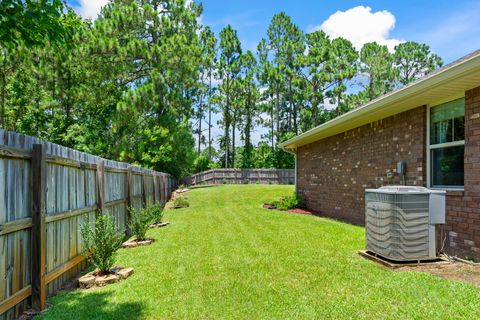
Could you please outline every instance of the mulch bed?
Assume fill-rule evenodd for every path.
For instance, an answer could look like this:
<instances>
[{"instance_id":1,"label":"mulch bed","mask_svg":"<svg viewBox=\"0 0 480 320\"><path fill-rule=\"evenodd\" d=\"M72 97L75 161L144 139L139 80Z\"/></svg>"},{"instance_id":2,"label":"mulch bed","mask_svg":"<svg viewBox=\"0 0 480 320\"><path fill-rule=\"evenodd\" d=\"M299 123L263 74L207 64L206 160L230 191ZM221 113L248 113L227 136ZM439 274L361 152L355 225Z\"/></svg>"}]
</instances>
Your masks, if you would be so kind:
<instances>
[{"instance_id":1,"label":"mulch bed","mask_svg":"<svg viewBox=\"0 0 480 320\"><path fill-rule=\"evenodd\" d=\"M306 209L295 208L295 209L288 210L288 213L296 214L311 215L315 215L317 214L313 211Z\"/></svg>"},{"instance_id":2,"label":"mulch bed","mask_svg":"<svg viewBox=\"0 0 480 320\"><path fill-rule=\"evenodd\" d=\"M153 243L154 241L154 239L149 238L142 241L139 241L135 239L131 239L123 243L122 246L124 248L134 248L136 247L149 245Z\"/></svg>"},{"instance_id":3,"label":"mulch bed","mask_svg":"<svg viewBox=\"0 0 480 320\"><path fill-rule=\"evenodd\" d=\"M110 273L106 274L101 274L96 270L88 273L78 279L78 284L81 289L89 289L95 287L101 287L109 284L114 283L127 278L133 274L133 268L113 267Z\"/></svg>"},{"instance_id":4,"label":"mulch bed","mask_svg":"<svg viewBox=\"0 0 480 320\"><path fill-rule=\"evenodd\" d=\"M267 203L264 203L262 207L266 209L273 210L275 210L287 213L296 214L311 215L315 215L315 212L307 209L303 209L297 208L285 211L285 210L276 209L278 208L275 205Z\"/></svg>"}]
</instances>

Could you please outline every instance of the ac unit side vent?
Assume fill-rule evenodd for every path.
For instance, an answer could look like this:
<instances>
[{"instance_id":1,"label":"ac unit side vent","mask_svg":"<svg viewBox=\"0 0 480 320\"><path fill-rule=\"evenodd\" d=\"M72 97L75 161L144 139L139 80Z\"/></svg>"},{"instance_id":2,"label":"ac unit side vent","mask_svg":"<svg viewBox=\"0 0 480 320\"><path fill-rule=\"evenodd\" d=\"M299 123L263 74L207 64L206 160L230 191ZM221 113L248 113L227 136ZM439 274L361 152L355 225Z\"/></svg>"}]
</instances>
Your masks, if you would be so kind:
<instances>
[{"instance_id":1,"label":"ac unit side vent","mask_svg":"<svg viewBox=\"0 0 480 320\"><path fill-rule=\"evenodd\" d=\"M368 250L390 259L400 261L436 259L435 225L431 221L444 221L445 209L445 192L421 187L400 187L394 186L367 190L365 197L366 246ZM434 207L436 212L431 212Z\"/></svg>"}]
</instances>

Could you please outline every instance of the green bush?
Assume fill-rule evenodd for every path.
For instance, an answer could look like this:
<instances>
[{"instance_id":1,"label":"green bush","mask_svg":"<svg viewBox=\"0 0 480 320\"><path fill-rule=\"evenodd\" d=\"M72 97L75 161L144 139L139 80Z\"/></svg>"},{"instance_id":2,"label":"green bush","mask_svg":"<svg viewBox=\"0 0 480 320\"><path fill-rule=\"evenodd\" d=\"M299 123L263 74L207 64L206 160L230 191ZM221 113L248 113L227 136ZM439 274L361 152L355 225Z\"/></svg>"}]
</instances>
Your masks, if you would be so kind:
<instances>
[{"instance_id":1,"label":"green bush","mask_svg":"<svg viewBox=\"0 0 480 320\"><path fill-rule=\"evenodd\" d=\"M149 206L148 209L151 219L153 222L154 223L161 223L163 219L164 216L163 205L159 203L156 203L156 204Z\"/></svg>"},{"instance_id":2,"label":"green bush","mask_svg":"<svg viewBox=\"0 0 480 320\"><path fill-rule=\"evenodd\" d=\"M182 196L175 198L173 205L173 208L177 209L178 208L184 208L189 207L189 203L187 198Z\"/></svg>"},{"instance_id":3,"label":"green bush","mask_svg":"<svg viewBox=\"0 0 480 320\"><path fill-rule=\"evenodd\" d=\"M178 188L179 189L186 189L187 188L185 184L180 184Z\"/></svg>"},{"instance_id":4,"label":"green bush","mask_svg":"<svg viewBox=\"0 0 480 320\"><path fill-rule=\"evenodd\" d=\"M288 210L296 208L303 208L305 205L303 198L295 192L291 194L291 195L283 197L279 200L274 202L274 205L280 210Z\"/></svg>"},{"instance_id":5,"label":"green bush","mask_svg":"<svg viewBox=\"0 0 480 320\"><path fill-rule=\"evenodd\" d=\"M147 208L143 208L137 209L132 207L128 210L130 210L131 218L131 222L129 223L129 227L132 234L136 240L141 241L145 240L147 230L152 221L152 217L149 210Z\"/></svg>"},{"instance_id":6,"label":"green bush","mask_svg":"<svg viewBox=\"0 0 480 320\"><path fill-rule=\"evenodd\" d=\"M121 246L124 234L118 231L110 215L99 213L96 218L93 224L89 223L88 215L81 227L81 234L84 241L84 253L93 265L100 270L100 273L104 274L109 273L111 267L113 266L116 252Z\"/></svg>"}]
</instances>

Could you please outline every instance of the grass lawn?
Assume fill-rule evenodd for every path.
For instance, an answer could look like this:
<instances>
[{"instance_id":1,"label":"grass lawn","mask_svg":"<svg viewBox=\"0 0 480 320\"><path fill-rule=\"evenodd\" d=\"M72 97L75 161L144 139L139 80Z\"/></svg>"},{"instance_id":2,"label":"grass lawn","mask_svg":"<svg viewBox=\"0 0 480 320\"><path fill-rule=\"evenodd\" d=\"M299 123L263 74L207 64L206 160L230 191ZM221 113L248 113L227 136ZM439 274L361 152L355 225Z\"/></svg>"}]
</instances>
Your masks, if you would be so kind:
<instances>
[{"instance_id":1,"label":"grass lawn","mask_svg":"<svg viewBox=\"0 0 480 320\"><path fill-rule=\"evenodd\" d=\"M166 218L172 223L168 227L149 231L148 235L158 240L152 246L119 250L118 264L135 267L135 274L127 280L100 289L62 293L48 300L52 307L38 319L239 319L349 319L354 318L377 319L480 319L480 290L467 283L444 280L425 273L411 272L392 272L359 257L355 251L364 247L364 228L321 218L270 211L261 208L262 203L292 192L292 186L256 185L237 185L196 189L188 193L191 208L167 211Z\"/></svg>"}]
</instances>

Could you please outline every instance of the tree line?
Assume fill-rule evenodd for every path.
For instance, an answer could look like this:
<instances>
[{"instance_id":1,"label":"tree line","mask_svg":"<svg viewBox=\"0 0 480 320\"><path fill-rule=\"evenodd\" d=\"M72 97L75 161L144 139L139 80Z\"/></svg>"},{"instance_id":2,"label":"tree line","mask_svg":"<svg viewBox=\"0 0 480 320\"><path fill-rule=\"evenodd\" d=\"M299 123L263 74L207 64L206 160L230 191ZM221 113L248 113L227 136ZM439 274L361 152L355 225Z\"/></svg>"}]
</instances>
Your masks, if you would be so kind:
<instances>
[{"instance_id":1,"label":"tree line","mask_svg":"<svg viewBox=\"0 0 480 320\"><path fill-rule=\"evenodd\" d=\"M201 24L202 4L183 0L114 0L105 6L95 21L83 19L61 1L38 0L25 2L21 0L5 0L0 3L0 122L2 128L24 133L90 153L171 173L178 177L215 167L258 168L262 167L291 168L294 164L293 156L277 148L278 143L314 127L429 73L442 65L442 59L430 51L428 45L411 42L400 43L391 53L385 45L369 42L358 51L347 39L330 37L321 30L305 34L284 12L275 15L255 51L244 51L235 29L227 24L217 36L209 26ZM264 133L256 146L252 140L254 129ZM213 136L212 127L222 128L220 137Z\"/></svg>"}]
</instances>

